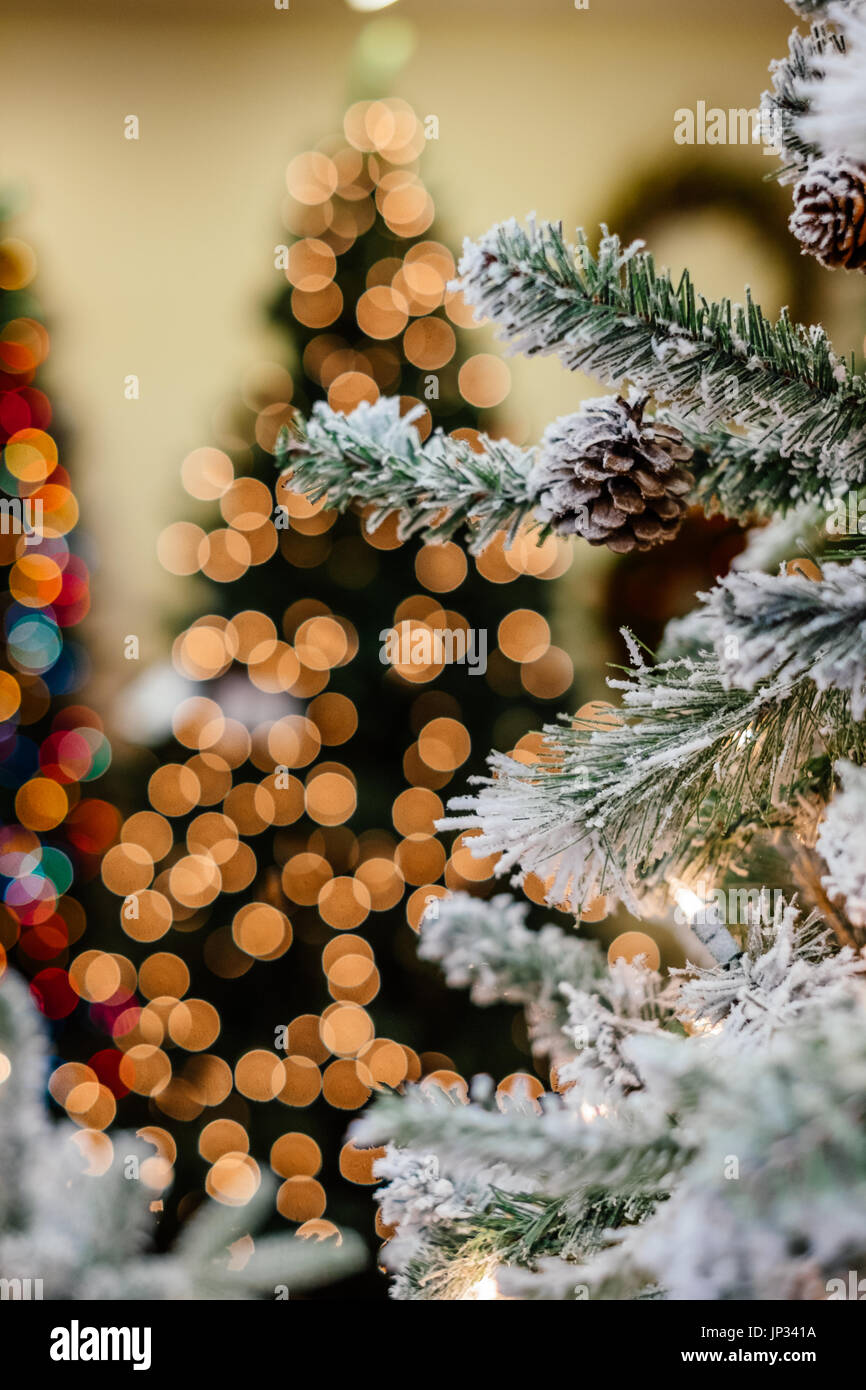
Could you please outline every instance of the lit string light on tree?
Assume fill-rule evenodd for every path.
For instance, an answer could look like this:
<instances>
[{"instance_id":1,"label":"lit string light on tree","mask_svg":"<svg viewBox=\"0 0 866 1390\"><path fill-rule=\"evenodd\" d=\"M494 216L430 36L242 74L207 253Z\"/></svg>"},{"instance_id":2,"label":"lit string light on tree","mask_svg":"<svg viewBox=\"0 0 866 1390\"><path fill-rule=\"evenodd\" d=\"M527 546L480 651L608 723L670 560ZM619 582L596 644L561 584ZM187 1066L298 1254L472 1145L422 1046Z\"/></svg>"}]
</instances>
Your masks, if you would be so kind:
<instances>
[{"instance_id":1,"label":"lit string light on tree","mask_svg":"<svg viewBox=\"0 0 866 1390\"><path fill-rule=\"evenodd\" d=\"M285 486L273 491L273 454L281 429L315 397L341 412L407 385L401 408L418 410L421 438L438 422L472 448L509 390L509 369L493 354L460 355L458 334L473 323L461 296L446 288L456 269L452 254L431 236L433 203L416 170L424 139L418 119L405 102L362 102L349 109L342 134L289 162L284 223L293 240L275 255L284 285L273 315L297 345L292 369L269 362L245 375L239 404L218 414L215 443L188 454L181 472L186 493L220 517L173 522L159 537L159 560L175 576L200 575L213 586L213 606L176 636L171 662L192 693L173 711L172 734L147 787L148 808L129 816L103 865L103 881L119 899L122 928L145 954L137 967L140 1002L117 1021L123 1083L165 1117L151 1132L171 1180L177 1124L195 1125L206 1190L220 1201L242 1205L257 1187L264 1156L282 1181L276 1207L305 1234L328 1235L326 1182L338 1172L352 1184L372 1184L375 1154L344 1144L335 1163L332 1133L314 1103L321 1098L339 1117L362 1106L374 1091L424 1077L443 1086L461 1082L452 1058L379 1035L371 1008L380 991L382 969L395 970L393 936L403 920L416 929L428 899L460 887L488 893L495 861L478 861L460 836L450 847L435 829L445 787L472 756L472 730L515 693L526 703L501 726L504 745L527 757L537 709L569 689L571 661L552 641L537 581L556 578L570 562L566 544L553 537L540 548L522 532L508 549L502 531L472 560L458 545L401 545L393 517L371 529ZM450 664L433 640L437 633L464 634L494 614L486 671L477 680ZM253 1047L230 1041L246 976L258 980L271 1012ZM383 630L432 639L425 657L380 664ZM256 965L272 966L301 1008L287 1015ZM309 1110L308 1132L283 1128L278 1107ZM321 984L302 970L312 950L319 954ZM289 951L294 970L277 966ZM460 611L447 606L460 589Z\"/></svg>"},{"instance_id":2,"label":"lit string light on tree","mask_svg":"<svg viewBox=\"0 0 866 1390\"><path fill-rule=\"evenodd\" d=\"M108 768L112 753L97 713L73 698L89 672L85 652L70 633L87 615L90 605L88 566L73 546L79 506L52 431L52 404L39 382L50 342L30 287L36 273L36 256L28 243L8 234L0 242L0 473L2 518L0 557L6 575L0 655L0 895L0 973L10 952L44 1014L57 1022L69 1018L82 1000L90 1005L90 1023L111 1033L111 1008L124 997L119 969L109 967L113 987L97 1001L86 983L92 954L79 949L86 925L81 890L97 873L100 856L116 836L119 819L113 805L90 794L91 786ZM77 1097L77 1121L83 1126L101 1128L115 1113L110 1064L102 1066L113 1050L107 1046L81 1065L91 1085Z\"/></svg>"}]
</instances>

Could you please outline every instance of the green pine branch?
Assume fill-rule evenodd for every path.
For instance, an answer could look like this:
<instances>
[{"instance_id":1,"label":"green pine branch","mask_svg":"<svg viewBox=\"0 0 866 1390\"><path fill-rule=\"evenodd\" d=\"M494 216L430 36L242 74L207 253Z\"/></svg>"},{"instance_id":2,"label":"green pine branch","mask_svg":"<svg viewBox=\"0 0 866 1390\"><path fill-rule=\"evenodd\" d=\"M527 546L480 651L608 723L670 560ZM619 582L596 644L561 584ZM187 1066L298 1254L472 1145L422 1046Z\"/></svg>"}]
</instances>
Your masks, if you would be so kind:
<instances>
[{"instance_id":1,"label":"green pine branch","mask_svg":"<svg viewBox=\"0 0 866 1390\"><path fill-rule=\"evenodd\" d=\"M772 448L789 460L796 473L811 471L832 487L856 485L866 474L866 382L836 355L823 329L792 323L785 310L773 324L747 294L746 306L706 299L698 293L686 271L676 285L636 243L626 249L605 229L595 256L581 230L576 251L565 243L560 224L531 221L525 229L513 220L495 226L476 243L467 241L459 268L465 297L518 350L530 355L556 355L568 369L586 371L612 386L628 378L707 432L734 423L751 431L756 455L753 502L762 499L761 456Z\"/></svg>"},{"instance_id":2,"label":"green pine branch","mask_svg":"<svg viewBox=\"0 0 866 1390\"><path fill-rule=\"evenodd\" d=\"M477 1219L435 1227L417 1255L410 1260L400 1280L405 1296L415 1300L458 1300L468 1298L485 1267L500 1273L509 1266L526 1267L554 1256L575 1261L588 1258L602 1248L609 1231L643 1221L655 1208L655 1195L614 1196L605 1191L589 1193L576 1200L573 1194L553 1198L543 1193L503 1191L493 1187L491 1199Z\"/></svg>"},{"instance_id":3,"label":"green pine branch","mask_svg":"<svg viewBox=\"0 0 866 1390\"><path fill-rule=\"evenodd\" d=\"M665 411L662 415L678 427L694 451L689 467L696 481L690 500L700 505L708 516L717 513L745 522L752 518L766 518L794 511L808 504L829 508L834 492L846 487L819 474L814 467L814 460L805 455L787 456L781 452L777 436L772 433L762 440L735 434L721 428L707 430L695 427L693 422Z\"/></svg>"},{"instance_id":4,"label":"green pine branch","mask_svg":"<svg viewBox=\"0 0 866 1390\"><path fill-rule=\"evenodd\" d=\"M385 1144L437 1155L445 1172L453 1164L472 1163L477 1171L504 1163L519 1172L531 1173L548 1196L609 1195L621 1199L636 1196L653 1197L669 1185L672 1173L689 1161L689 1138L676 1132L662 1113L627 1107L615 1125L599 1124L551 1098L540 1116L529 1106L510 1105L504 1112L475 1103L463 1104L450 1093L413 1086L403 1095L381 1095L349 1129L353 1141L362 1146ZM681 1040L667 1039L673 1047Z\"/></svg>"},{"instance_id":5,"label":"green pine branch","mask_svg":"<svg viewBox=\"0 0 866 1390\"><path fill-rule=\"evenodd\" d=\"M818 691L808 675L761 681L753 691L729 687L716 655L705 650L700 656L626 668L624 678L608 682L624 696L607 729L581 719L546 728L547 744L538 761L528 766L497 752L490 757L491 776L476 779L481 788L473 796L453 799L448 808L458 813L440 824L481 831L472 842L473 852L501 855L499 871L533 872L552 881L547 900L579 908L597 895L618 896L636 912L654 881L692 873L711 863L716 874L758 828L795 823L804 800L826 800L832 785L832 762L843 753L860 763L866 756L866 729L852 718L850 696L839 690Z\"/></svg>"},{"instance_id":6,"label":"green pine branch","mask_svg":"<svg viewBox=\"0 0 866 1390\"><path fill-rule=\"evenodd\" d=\"M799 125L801 118L808 112L810 103L803 89L824 77L822 59L826 52L845 52L844 37L829 29L825 23L819 21L812 24L809 35L805 35L795 29L790 35L788 56L770 64L773 90L762 94L761 108L769 117L773 133L786 161L775 176L782 182L791 182L805 170L811 160L820 157L821 153L817 146L803 138ZM802 0L796 7L804 14L817 15L828 10L828 0Z\"/></svg>"},{"instance_id":7,"label":"green pine branch","mask_svg":"<svg viewBox=\"0 0 866 1390\"><path fill-rule=\"evenodd\" d=\"M102 1302L106 1299L157 1300L273 1298L279 1285L298 1292L356 1272L366 1260L362 1239L348 1231L340 1243L306 1241L284 1234L256 1238L251 1259L235 1268L231 1259L231 1243L262 1225L273 1202L273 1181L268 1174L242 1212L209 1200L184 1224L170 1251L156 1254L151 1247L156 1222L150 1208L153 1190L127 1170L131 1157L142 1163L153 1152L133 1134L112 1130L112 1164L97 1176L86 1169L86 1157L75 1141L82 1133L68 1121L52 1122L44 1102L48 1039L25 982L11 970L0 981L0 1051L9 1065L0 1078L0 1280L13 1281L31 1277L43 1279L46 1299Z\"/></svg>"},{"instance_id":8,"label":"green pine branch","mask_svg":"<svg viewBox=\"0 0 866 1390\"><path fill-rule=\"evenodd\" d=\"M446 541L465 526L471 535L471 551L481 550L500 529L512 538L521 522L533 514L534 500L527 481L534 454L506 441L480 436L478 449L436 430L424 444L414 424L422 407L402 416L398 398L384 398L371 405L363 403L349 415L333 411L324 403L317 403L308 419L298 416L278 442L277 465L289 470L287 482L315 503L326 496L329 507L344 511L353 505L370 508L366 527L374 531L389 514L399 511L401 540L420 532L429 541Z\"/></svg>"},{"instance_id":9,"label":"green pine branch","mask_svg":"<svg viewBox=\"0 0 866 1390\"><path fill-rule=\"evenodd\" d=\"M749 691L756 688L764 678L782 676L787 680L806 678L823 692L843 692L850 697L852 720L861 721L866 715L866 561L857 558L846 566L828 562L818 582L799 575L770 575L749 571L729 573L706 597L706 614L723 676L728 683Z\"/></svg>"},{"instance_id":10,"label":"green pine branch","mask_svg":"<svg viewBox=\"0 0 866 1390\"><path fill-rule=\"evenodd\" d=\"M695 502L743 520L831 502L832 497L857 487L866 475L866 382L836 356L823 330L793 324L784 313L773 325L749 299L745 308L723 300L711 304L697 294L686 272L675 288L667 273L656 272L651 256L632 247L623 252L617 237L605 235L594 257L581 233L577 254L564 243L560 227L547 223L523 229L513 222L494 228L475 246L468 244L461 266L466 296L526 353L557 354L568 367L585 369L616 385L628 378L669 403L664 415L682 430L694 450ZM402 417L397 399L383 399L344 415L319 402L308 419L298 416L278 442L277 460L292 488L337 509L365 507L370 530L398 511L401 538L420 533L430 541L448 540L465 527L473 552L482 549L498 530L513 536L521 523L533 522L535 499L532 473L538 451L481 435L476 448L436 430L424 443L414 427L417 412Z\"/></svg>"}]
</instances>

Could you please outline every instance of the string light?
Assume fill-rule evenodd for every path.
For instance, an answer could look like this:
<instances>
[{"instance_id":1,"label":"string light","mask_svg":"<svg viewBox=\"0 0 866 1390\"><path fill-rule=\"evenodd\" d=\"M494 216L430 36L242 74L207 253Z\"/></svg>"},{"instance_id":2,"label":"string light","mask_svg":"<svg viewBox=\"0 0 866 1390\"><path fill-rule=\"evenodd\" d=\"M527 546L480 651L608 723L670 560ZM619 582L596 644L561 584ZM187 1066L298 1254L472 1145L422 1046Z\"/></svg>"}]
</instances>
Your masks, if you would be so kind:
<instances>
[{"instance_id":1,"label":"string light","mask_svg":"<svg viewBox=\"0 0 866 1390\"><path fill-rule=\"evenodd\" d=\"M501 1301L502 1297L494 1274L488 1273L475 1282L465 1295L463 1300L484 1301Z\"/></svg>"},{"instance_id":2,"label":"string light","mask_svg":"<svg viewBox=\"0 0 866 1390\"><path fill-rule=\"evenodd\" d=\"M416 1080L466 1096L466 1083L450 1059L377 1034L376 1003L382 981L370 937L378 914L402 909L414 930L428 901L465 885L483 891L495 871L495 858L473 859L468 835L447 846L435 828L448 788L473 754L462 703L437 684L461 649L440 637L471 632L458 592L471 573L503 588L525 577L549 581L563 573L571 557L567 543L521 533L508 549L502 533L471 561L457 544L420 547L413 562L418 589L399 598L390 617L394 629L429 638L425 659L386 661L380 678L406 692L414 738L403 751L404 782L394 787L389 824L360 831L351 739L371 737L353 668L360 650L363 594L400 543L395 515L351 535L323 500L314 504L281 483L275 492L250 474L251 445L272 453L295 408L296 376L268 362L244 375L239 408L219 414L213 444L191 451L180 468L183 487L203 509L197 521L174 522L159 537L159 560L172 575L203 574L227 596L178 634L171 650L175 673L202 689L176 707L171 727L177 746L149 778L148 807L128 817L101 868L104 885L118 898L121 927L141 958L136 968L112 956L116 976L133 989L112 1015L118 1084L148 1099L167 1121L197 1121L205 1190L220 1203L243 1206L262 1183L259 1162L251 1156L250 1107L266 1103L300 1113L315 1104L355 1111L378 1090ZM447 288L455 273L454 255L431 232L435 206L417 171L425 141L422 124L407 102L390 98L352 104L339 135L290 160L282 219L292 239L285 258L286 306L307 337L301 360L304 376L340 411L399 388L407 366L435 377L440 396L403 395L403 408L425 407L416 424L422 437L462 405L473 405L487 429L510 386L509 370L499 357L475 352L457 369L458 334L478 328L461 295ZM282 1043L224 1058L220 1012L206 999L193 997L183 950L166 945L173 933L203 936L203 967L219 980L239 979L256 964L280 961L297 940L318 942L329 1004L289 1020ZM541 614L518 604L499 623L484 680L495 693L508 678L532 700L556 700L573 680L572 667ZM330 1237L321 1148L295 1121L271 1144L269 1164L281 1180L276 1209L306 1236ZM233 611L230 585L255 575L279 551L289 597L283 612ZM350 302L342 258L375 224L386 233L388 252L370 263ZM338 1167L347 1182L373 1185L376 1153L343 1146ZM331 600L296 596L306 569L327 573ZM78 971L92 992L110 984L88 961ZM472 444L478 431L462 425L453 432ZM490 1275L478 1297L500 1297ZM170 1170L174 1154L161 1153L160 1179ZM52 585L49 568L25 583Z\"/></svg>"},{"instance_id":3,"label":"string light","mask_svg":"<svg viewBox=\"0 0 866 1390\"><path fill-rule=\"evenodd\" d=\"M89 794L89 785L105 773L112 754L97 713L72 699L89 672L84 650L70 635L90 610L89 568L73 547L79 507L52 430L52 402L36 383L51 345L28 290L37 270L35 253L23 240L7 237L0 240L0 488L4 494L0 563L8 573L0 645L0 785L4 802L0 827L0 974L12 949L39 1006L52 1019L68 1018L84 1000L93 1026L110 1033L114 1014L132 998L136 973L125 959L97 951L72 953L85 930L85 913L76 895L96 871L100 857L116 838L120 817L109 803ZM64 1103L78 1124L99 1131L111 1123L121 1089L107 1050L99 1049L64 1092Z\"/></svg>"}]
</instances>

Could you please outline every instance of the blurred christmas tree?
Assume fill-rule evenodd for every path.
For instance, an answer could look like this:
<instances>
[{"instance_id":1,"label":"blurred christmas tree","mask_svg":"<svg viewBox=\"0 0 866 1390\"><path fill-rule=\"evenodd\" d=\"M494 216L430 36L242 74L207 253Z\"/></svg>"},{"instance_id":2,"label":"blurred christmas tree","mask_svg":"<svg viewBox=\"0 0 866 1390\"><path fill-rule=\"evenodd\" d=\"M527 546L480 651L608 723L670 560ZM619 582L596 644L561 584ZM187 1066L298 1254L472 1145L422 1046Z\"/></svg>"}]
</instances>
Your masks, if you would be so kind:
<instances>
[{"instance_id":1,"label":"blurred christmas tree","mask_svg":"<svg viewBox=\"0 0 866 1390\"><path fill-rule=\"evenodd\" d=\"M0 985L0 1160L4 1180L0 1190L0 1271L4 1300L41 1299L60 1301L231 1299L282 1296L342 1276L363 1264L365 1253L358 1237L352 1234L338 1246L305 1244L282 1234L254 1242L249 1235L234 1242L237 1216L225 1207L210 1202L187 1226L170 1254L154 1255L150 1248L153 1219L147 1207L150 1170L166 1166L166 1158L154 1158L134 1135L114 1130L113 1142L97 1128L80 1129L67 1121L52 1123L45 1109L45 1038L25 984L11 971ZM268 1187L263 1185L251 1209L244 1212L244 1225L255 1227L268 1202ZM132 1164L141 1172L142 1182L129 1181Z\"/></svg>"},{"instance_id":2,"label":"blurred christmas tree","mask_svg":"<svg viewBox=\"0 0 866 1390\"><path fill-rule=\"evenodd\" d=\"M423 125L405 102L389 99L354 103L339 135L290 161L284 222L291 238L273 251L281 286L270 315L285 336L288 366L267 363L244 381L241 404L224 412L218 446L195 450L183 463L184 486L195 499L220 505L221 525L175 522L159 538L160 560L174 575L202 575L211 585L210 608L175 640L172 706L186 681L147 790L151 809L130 816L102 868L105 884L122 899L121 922L129 937L155 949L137 967L145 1007L117 1028L125 1081L162 1117L150 1134L175 1157L166 1124L189 1122L199 1132L198 1155L188 1131L177 1152L179 1194L202 1184L222 1201L239 1202L258 1180L254 1153L283 1179L277 1210L311 1232L330 1229L321 1214L365 1228L372 1218L363 1193L375 1157L342 1145L347 1119L376 1089L428 1074L495 1066L495 1019L485 1031L470 1014L454 1059L434 1051L446 1008L459 1033L464 1014L415 957L413 934L427 898L461 886L486 895L493 868L433 832L454 772L480 771L490 723L502 749L533 747L524 737L572 684L571 662L550 640L544 585L568 564L564 542L518 542L506 553L500 533L475 560L456 545L401 544L390 519L369 533L358 514L341 518L278 485L275 508L273 451L282 425L317 399L345 412L385 391L399 394L405 411L420 405L422 437L436 424L471 442L507 394L510 373L498 356L461 351L457 334L473 323L460 295L447 290L455 260L432 234L433 202L416 169L425 142ZM307 1112L288 1122L282 1104Z\"/></svg>"},{"instance_id":3,"label":"blurred christmas tree","mask_svg":"<svg viewBox=\"0 0 866 1390\"><path fill-rule=\"evenodd\" d=\"M99 855L116 836L120 816L109 803L86 793L107 768L111 753L98 716L75 697L89 671L84 651L68 634L86 615L90 605L88 567L71 540L79 515L69 473L59 460L51 402L42 387L42 373L50 341L32 287L37 261L30 245L7 233L0 240L0 560L4 573L0 656L0 974L8 953L25 976L44 1015L55 1022L54 1033L76 1049L89 1049L89 1087L74 1100L77 1122L102 1128L114 1117L114 1100L107 1084L117 1058L105 1039L94 1045L100 1031L111 1033L111 1011L78 1008L80 1000L126 1000L119 963L107 957L87 982L95 953L75 947L84 934L86 886L98 871ZM0 207L5 233L12 207Z\"/></svg>"}]
</instances>

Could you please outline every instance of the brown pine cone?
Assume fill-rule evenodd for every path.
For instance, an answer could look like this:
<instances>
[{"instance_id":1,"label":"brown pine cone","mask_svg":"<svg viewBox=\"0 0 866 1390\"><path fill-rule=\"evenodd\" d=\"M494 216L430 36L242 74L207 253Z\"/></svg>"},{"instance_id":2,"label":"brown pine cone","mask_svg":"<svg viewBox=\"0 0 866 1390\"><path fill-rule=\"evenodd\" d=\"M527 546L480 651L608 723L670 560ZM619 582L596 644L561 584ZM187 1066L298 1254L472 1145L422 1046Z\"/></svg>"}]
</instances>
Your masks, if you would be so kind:
<instances>
[{"instance_id":1,"label":"brown pine cone","mask_svg":"<svg viewBox=\"0 0 866 1390\"><path fill-rule=\"evenodd\" d=\"M842 267L853 270L866 268L866 167L843 156L820 159L809 166L794 189L794 210L789 220L789 228L802 245L803 252L814 256L827 268Z\"/></svg>"},{"instance_id":2,"label":"brown pine cone","mask_svg":"<svg viewBox=\"0 0 866 1390\"><path fill-rule=\"evenodd\" d=\"M689 461L693 454L676 427L643 418L646 396L624 397L609 396L585 402L578 413L558 419L547 428L530 481L537 498L537 516L559 534L578 534L594 545L605 545L614 552L645 551L670 538L678 531L687 508L686 496L694 484L694 476L680 465Z\"/></svg>"}]
</instances>

